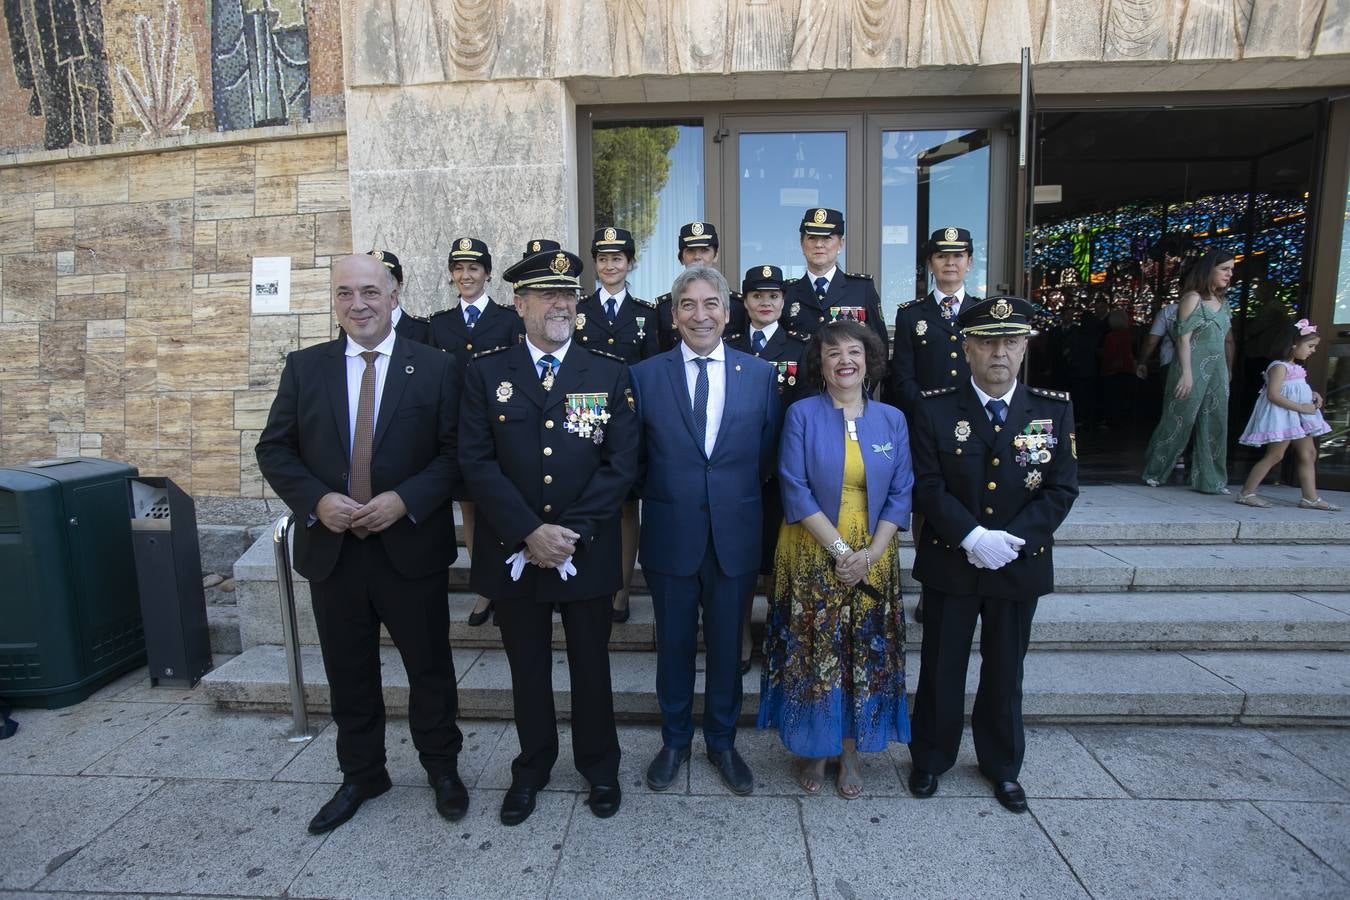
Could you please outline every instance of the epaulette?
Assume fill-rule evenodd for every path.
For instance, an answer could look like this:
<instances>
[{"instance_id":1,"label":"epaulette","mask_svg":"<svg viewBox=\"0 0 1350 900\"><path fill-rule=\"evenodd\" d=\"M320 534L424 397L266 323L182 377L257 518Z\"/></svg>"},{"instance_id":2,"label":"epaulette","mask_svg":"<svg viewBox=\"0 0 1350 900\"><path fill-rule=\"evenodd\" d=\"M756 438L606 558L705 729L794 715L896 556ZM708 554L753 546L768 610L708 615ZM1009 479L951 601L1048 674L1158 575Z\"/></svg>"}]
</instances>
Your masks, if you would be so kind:
<instances>
[{"instance_id":1,"label":"epaulette","mask_svg":"<svg viewBox=\"0 0 1350 900\"><path fill-rule=\"evenodd\" d=\"M626 363L626 361L623 357L604 351L589 347L583 347L583 349L588 350L590 353L611 359L622 363Z\"/></svg>"},{"instance_id":2,"label":"epaulette","mask_svg":"<svg viewBox=\"0 0 1350 900\"><path fill-rule=\"evenodd\" d=\"M428 319L428 321L437 317L443 316L449 314L453 309L444 309L436 312L432 313ZM457 307L453 311L459 312Z\"/></svg>"},{"instance_id":3,"label":"epaulette","mask_svg":"<svg viewBox=\"0 0 1350 900\"><path fill-rule=\"evenodd\" d=\"M809 343L812 336L791 330L787 330L786 332L788 336L804 343Z\"/></svg>"},{"instance_id":4,"label":"epaulette","mask_svg":"<svg viewBox=\"0 0 1350 900\"><path fill-rule=\"evenodd\" d=\"M844 272L846 278L872 280L872 276L870 274L862 273L854 273Z\"/></svg>"},{"instance_id":5,"label":"epaulette","mask_svg":"<svg viewBox=\"0 0 1350 900\"><path fill-rule=\"evenodd\" d=\"M903 309L913 305L919 302L921 298L917 298L902 302L898 305L898 309Z\"/></svg>"},{"instance_id":6,"label":"epaulette","mask_svg":"<svg viewBox=\"0 0 1350 900\"><path fill-rule=\"evenodd\" d=\"M511 345L503 345L474 353L471 359L476 359L495 354L504 350L510 349Z\"/></svg>"},{"instance_id":7,"label":"epaulette","mask_svg":"<svg viewBox=\"0 0 1350 900\"><path fill-rule=\"evenodd\" d=\"M788 285L797 283L797 282L801 281L801 277L793 277L795 278L786 279L783 283L785 288Z\"/></svg>"},{"instance_id":8,"label":"epaulette","mask_svg":"<svg viewBox=\"0 0 1350 900\"><path fill-rule=\"evenodd\" d=\"M958 390L957 386L949 386L940 388L924 390L920 392L922 398L927 398L940 396L952 393Z\"/></svg>"},{"instance_id":9,"label":"epaulette","mask_svg":"<svg viewBox=\"0 0 1350 900\"><path fill-rule=\"evenodd\" d=\"M744 296L741 292L734 290L729 290L729 299L733 301L737 301L744 302Z\"/></svg>"},{"instance_id":10,"label":"epaulette","mask_svg":"<svg viewBox=\"0 0 1350 900\"><path fill-rule=\"evenodd\" d=\"M1068 402L1071 400L1069 392L1033 387L1028 387L1029 392L1037 396Z\"/></svg>"},{"instance_id":11,"label":"epaulette","mask_svg":"<svg viewBox=\"0 0 1350 900\"><path fill-rule=\"evenodd\" d=\"M667 303L671 301L672 297L671 293L665 293L656 298L656 302L658 305L662 303Z\"/></svg>"},{"instance_id":12,"label":"epaulette","mask_svg":"<svg viewBox=\"0 0 1350 900\"><path fill-rule=\"evenodd\" d=\"M420 316L410 312L405 309L402 315L413 320L425 323L430 321L429 317Z\"/></svg>"},{"instance_id":13,"label":"epaulette","mask_svg":"<svg viewBox=\"0 0 1350 900\"><path fill-rule=\"evenodd\" d=\"M744 333L735 333L723 336L723 341L728 343L734 341L740 340L744 337Z\"/></svg>"},{"instance_id":14,"label":"epaulette","mask_svg":"<svg viewBox=\"0 0 1350 900\"><path fill-rule=\"evenodd\" d=\"M658 304L656 301L635 297L630 297L638 303L648 308L653 309L657 308Z\"/></svg>"}]
</instances>

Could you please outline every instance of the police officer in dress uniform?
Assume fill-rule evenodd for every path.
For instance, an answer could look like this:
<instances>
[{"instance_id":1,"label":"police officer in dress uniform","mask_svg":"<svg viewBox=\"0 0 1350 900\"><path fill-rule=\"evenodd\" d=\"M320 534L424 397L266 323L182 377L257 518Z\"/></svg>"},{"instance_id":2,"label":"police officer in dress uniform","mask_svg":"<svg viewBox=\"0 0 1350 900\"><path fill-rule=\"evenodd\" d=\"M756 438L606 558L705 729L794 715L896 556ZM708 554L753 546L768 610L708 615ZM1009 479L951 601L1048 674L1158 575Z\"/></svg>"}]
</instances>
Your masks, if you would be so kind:
<instances>
[{"instance_id":1,"label":"police officer in dress uniform","mask_svg":"<svg viewBox=\"0 0 1350 900\"><path fill-rule=\"evenodd\" d=\"M636 247L632 234L626 230L607 225L595 232L590 251L602 286L579 303L576 324L576 338L585 346L619 356L629 365L659 353L657 311L657 302L633 296L627 289L627 277L635 262ZM617 623L627 622L629 615L629 589L636 562L640 527L638 498L634 493L624 504L622 529L624 574L623 587L614 599L613 620Z\"/></svg>"},{"instance_id":2,"label":"police officer in dress uniform","mask_svg":"<svg viewBox=\"0 0 1350 900\"><path fill-rule=\"evenodd\" d=\"M425 345L431 345L429 319L406 312L401 303L393 308L392 313L393 328L396 334ZM396 255L386 250L371 249L367 254L379 260L392 275L396 283L395 292L396 301L404 281L401 263ZM345 333L340 326L338 338L345 337Z\"/></svg>"},{"instance_id":3,"label":"police officer in dress uniform","mask_svg":"<svg viewBox=\"0 0 1350 900\"><path fill-rule=\"evenodd\" d=\"M905 303L897 311L895 322L895 347L890 366L887 399L911 417L922 391L962 385L970 378L970 371L960 344L957 316L965 305L979 302L980 298L965 292L964 281L973 265L973 244L970 232L963 228L951 226L934 230L926 246L926 264L936 286L925 297Z\"/></svg>"},{"instance_id":4,"label":"police officer in dress uniform","mask_svg":"<svg viewBox=\"0 0 1350 900\"><path fill-rule=\"evenodd\" d=\"M783 293L784 280L782 271L778 266L763 265L750 267L745 273L742 288L747 327L743 333L730 335L724 339L727 346L769 361L776 366L778 387L783 411L798 397L798 366L809 340L791 332L779 324L784 302ZM763 486L763 525L761 575L772 574L778 530L782 523L782 505L779 483L772 474ZM754 589L747 600L742 631L741 672L749 672L753 648L750 627Z\"/></svg>"},{"instance_id":5,"label":"police officer in dress uniform","mask_svg":"<svg viewBox=\"0 0 1350 900\"><path fill-rule=\"evenodd\" d=\"M953 766L961 742L967 666L976 620L981 620L981 671L971 722L979 768L1004 808L1024 813L1028 802L1018 780L1025 749L1021 708L1023 665L1038 597L1053 591L1053 533L1066 517L1078 493L1073 410L1067 393L1024 386L1018 380L1035 308L1020 297L996 297L965 307L958 318L972 375L964 384L923 392L911 421L911 449L915 475L914 500L925 521L916 543L915 577L923 586L925 613L920 674L912 722L910 791L920 799L936 792L939 776Z\"/></svg>"},{"instance_id":6,"label":"police officer in dress uniform","mask_svg":"<svg viewBox=\"0 0 1350 900\"><path fill-rule=\"evenodd\" d=\"M515 263L504 276L515 285L515 305L525 326L525 341L478 355L468 364L459 422L459 456L480 513L477 553L472 556L471 586L493 600L512 676L515 721L520 745L499 817L506 826L522 823L534 810L536 793L547 784L559 751L552 682L552 607L559 603L566 639L572 698L572 737L576 768L590 783L589 806L596 817L607 818L620 809L619 747L613 712L608 650L611 627L611 598L621 585L620 509L637 476L639 431L625 362L573 341L581 260L566 251L542 251Z\"/></svg>"},{"instance_id":7,"label":"police officer in dress uniform","mask_svg":"<svg viewBox=\"0 0 1350 900\"><path fill-rule=\"evenodd\" d=\"M430 320L432 343L453 356L461 371L475 352L516 343L523 331L519 315L512 309L495 303L486 292L492 271L492 258L487 244L475 238L462 237L455 240L448 255L449 278L459 293L458 300L448 309L434 314ZM476 524L475 506L468 497L458 495L454 498L460 502L466 550L472 559ZM467 620L470 626L480 626L486 622L491 612L491 601L479 596Z\"/></svg>"},{"instance_id":8,"label":"police officer in dress uniform","mask_svg":"<svg viewBox=\"0 0 1350 900\"><path fill-rule=\"evenodd\" d=\"M838 315L865 319L865 323L878 334L889 358L889 336L881 313L879 296L871 275L841 272L837 267L837 260L844 246L844 217L840 211L826 208L807 209L799 226L800 240L807 271L802 277L788 282L785 291L786 308L781 321L790 330L809 338L824 324L836 317L832 310L838 310Z\"/></svg>"},{"instance_id":9,"label":"police officer in dress uniform","mask_svg":"<svg viewBox=\"0 0 1350 900\"><path fill-rule=\"evenodd\" d=\"M720 244L716 228L711 222L689 222L681 227L678 241L677 254L679 261L686 269L692 266L716 266ZM659 349L663 352L674 348L680 341L674 325L674 308L671 301L671 294L667 293L657 297L659 326L658 335ZM730 292L731 316L726 333L734 334L745 330L746 317L741 295L734 290Z\"/></svg>"},{"instance_id":10,"label":"police officer in dress uniform","mask_svg":"<svg viewBox=\"0 0 1350 900\"><path fill-rule=\"evenodd\" d=\"M534 238L527 241L521 259L524 259L534 254L544 251L557 251L561 249L559 242L547 239L542 239Z\"/></svg>"}]
</instances>

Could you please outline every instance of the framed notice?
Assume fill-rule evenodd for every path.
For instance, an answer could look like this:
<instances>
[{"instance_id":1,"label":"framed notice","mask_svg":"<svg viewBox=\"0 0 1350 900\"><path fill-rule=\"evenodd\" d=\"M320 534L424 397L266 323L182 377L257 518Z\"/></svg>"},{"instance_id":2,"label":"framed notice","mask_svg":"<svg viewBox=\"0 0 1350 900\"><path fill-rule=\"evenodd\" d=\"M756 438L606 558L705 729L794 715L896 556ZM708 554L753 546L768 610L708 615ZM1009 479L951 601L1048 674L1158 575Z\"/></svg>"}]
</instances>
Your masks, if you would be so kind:
<instances>
[{"instance_id":1,"label":"framed notice","mask_svg":"<svg viewBox=\"0 0 1350 900\"><path fill-rule=\"evenodd\" d=\"M290 313L290 303L291 257L254 257L252 261L251 296L251 314L256 315Z\"/></svg>"}]
</instances>

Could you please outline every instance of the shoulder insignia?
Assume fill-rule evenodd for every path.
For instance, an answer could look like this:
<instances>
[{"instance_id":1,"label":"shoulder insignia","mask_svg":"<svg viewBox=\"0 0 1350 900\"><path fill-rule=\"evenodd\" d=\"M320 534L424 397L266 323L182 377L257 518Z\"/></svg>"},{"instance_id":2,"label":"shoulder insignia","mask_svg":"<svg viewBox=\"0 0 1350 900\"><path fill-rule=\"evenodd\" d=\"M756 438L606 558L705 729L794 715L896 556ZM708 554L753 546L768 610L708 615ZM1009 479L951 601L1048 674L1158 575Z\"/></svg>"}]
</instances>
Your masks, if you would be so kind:
<instances>
[{"instance_id":1,"label":"shoulder insignia","mask_svg":"<svg viewBox=\"0 0 1350 900\"><path fill-rule=\"evenodd\" d=\"M671 293L666 293L661 295L654 301L658 304L667 303L671 301L672 297Z\"/></svg>"},{"instance_id":2,"label":"shoulder insignia","mask_svg":"<svg viewBox=\"0 0 1350 900\"><path fill-rule=\"evenodd\" d=\"M921 397L924 398L936 397L956 392L958 388L955 385L946 387L926 390L921 391Z\"/></svg>"},{"instance_id":3,"label":"shoulder insignia","mask_svg":"<svg viewBox=\"0 0 1350 900\"><path fill-rule=\"evenodd\" d=\"M1029 392L1037 396L1068 402L1071 398L1069 392L1033 387L1028 387Z\"/></svg>"},{"instance_id":4,"label":"shoulder insignia","mask_svg":"<svg viewBox=\"0 0 1350 900\"><path fill-rule=\"evenodd\" d=\"M627 363L624 358L611 353L586 346L582 348L595 355L611 359L621 363Z\"/></svg>"},{"instance_id":5,"label":"shoulder insignia","mask_svg":"<svg viewBox=\"0 0 1350 900\"><path fill-rule=\"evenodd\" d=\"M788 336L804 343L809 343L812 337L811 335L806 334L791 330L787 330Z\"/></svg>"},{"instance_id":6,"label":"shoulder insignia","mask_svg":"<svg viewBox=\"0 0 1350 900\"><path fill-rule=\"evenodd\" d=\"M785 287L799 282L802 279L799 277L796 277L787 279L783 282Z\"/></svg>"},{"instance_id":7,"label":"shoulder insignia","mask_svg":"<svg viewBox=\"0 0 1350 900\"><path fill-rule=\"evenodd\" d=\"M872 280L872 276L870 274L862 273L849 273L844 273L846 278Z\"/></svg>"},{"instance_id":8,"label":"shoulder insignia","mask_svg":"<svg viewBox=\"0 0 1350 900\"><path fill-rule=\"evenodd\" d=\"M634 297L630 295L630 299L632 299L636 302L648 308L653 309L657 308L659 302L642 298Z\"/></svg>"},{"instance_id":9,"label":"shoulder insignia","mask_svg":"<svg viewBox=\"0 0 1350 900\"><path fill-rule=\"evenodd\" d=\"M507 349L510 349L511 345L503 345L474 353L471 359L476 359L492 355Z\"/></svg>"},{"instance_id":10,"label":"shoulder insignia","mask_svg":"<svg viewBox=\"0 0 1350 900\"><path fill-rule=\"evenodd\" d=\"M403 316L415 321L424 322L429 322L429 317L421 316L412 313L406 310L404 310Z\"/></svg>"},{"instance_id":11,"label":"shoulder insignia","mask_svg":"<svg viewBox=\"0 0 1350 900\"><path fill-rule=\"evenodd\" d=\"M443 316L447 315L453 311L458 312L457 308L455 309L444 309L433 313L428 317L428 321Z\"/></svg>"},{"instance_id":12,"label":"shoulder insignia","mask_svg":"<svg viewBox=\"0 0 1350 900\"><path fill-rule=\"evenodd\" d=\"M744 333L735 333L728 335L724 335L724 341L729 343L730 342L739 340L744 337Z\"/></svg>"},{"instance_id":13,"label":"shoulder insignia","mask_svg":"<svg viewBox=\"0 0 1350 900\"><path fill-rule=\"evenodd\" d=\"M919 298L915 298L910 300L904 301L898 304L898 309L904 309L910 307L919 302Z\"/></svg>"}]
</instances>

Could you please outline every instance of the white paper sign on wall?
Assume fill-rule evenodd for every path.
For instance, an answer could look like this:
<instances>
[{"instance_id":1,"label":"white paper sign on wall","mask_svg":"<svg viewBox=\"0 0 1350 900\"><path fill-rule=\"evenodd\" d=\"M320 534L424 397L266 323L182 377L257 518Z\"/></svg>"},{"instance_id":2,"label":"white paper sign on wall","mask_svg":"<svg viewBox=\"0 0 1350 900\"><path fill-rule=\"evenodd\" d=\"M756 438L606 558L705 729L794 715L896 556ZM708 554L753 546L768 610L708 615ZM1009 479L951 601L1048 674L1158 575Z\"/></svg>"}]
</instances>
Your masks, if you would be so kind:
<instances>
[{"instance_id":1,"label":"white paper sign on wall","mask_svg":"<svg viewBox=\"0 0 1350 900\"><path fill-rule=\"evenodd\" d=\"M251 315L283 314L290 312L291 257L254 257L252 261L251 298Z\"/></svg>"}]
</instances>

